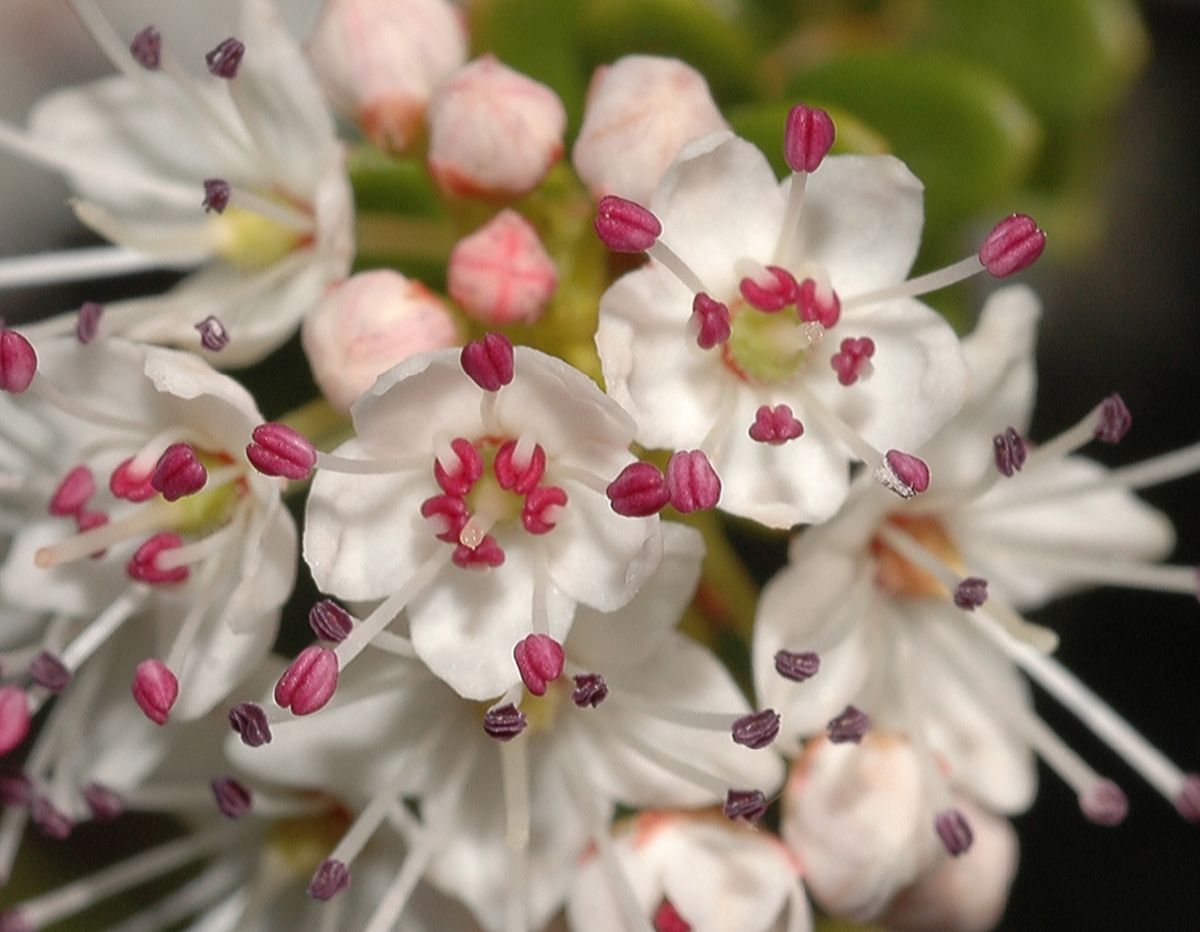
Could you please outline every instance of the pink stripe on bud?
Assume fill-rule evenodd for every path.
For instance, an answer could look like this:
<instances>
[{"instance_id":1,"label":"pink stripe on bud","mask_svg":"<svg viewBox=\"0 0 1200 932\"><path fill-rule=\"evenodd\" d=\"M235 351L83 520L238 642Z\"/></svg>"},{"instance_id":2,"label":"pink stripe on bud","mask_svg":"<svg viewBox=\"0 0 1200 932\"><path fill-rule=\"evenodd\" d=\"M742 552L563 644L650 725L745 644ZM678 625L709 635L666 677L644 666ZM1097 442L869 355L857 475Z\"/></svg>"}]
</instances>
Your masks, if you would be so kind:
<instances>
[{"instance_id":1,"label":"pink stripe on bud","mask_svg":"<svg viewBox=\"0 0 1200 932\"><path fill-rule=\"evenodd\" d=\"M789 111L785 131L784 148L785 160L794 172L814 172L834 144L836 132L834 123L826 111L797 104Z\"/></svg>"},{"instance_id":2,"label":"pink stripe on bud","mask_svg":"<svg viewBox=\"0 0 1200 932\"><path fill-rule=\"evenodd\" d=\"M229 80L237 76L245 51L245 45L233 36L222 41L213 49L205 55L205 60L208 70L214 76Z\"/></svg>"},{"instance_id":3,"label":"pink stripe on bud","mask_svg":"<svg viewBox=\"0 0 1200 932\"><path fill-rule=\"evenodd\" d=\"M312 898L323 902L329 900L346 889L351 885L351 876L349 868L344 862L334 859L325 859L317 868L313 875L307 888L308 895Z\"/></svg>"},{"instance_id":4,"label":"pink stripe on bud","mask_svg":"<svg viewBox=\"0 0 1200 932\"><path fill-rule=\"evenodd\" d=\"M457 463L444 465L436 458L434 464L434 477L438 484L448 495L460 497L465 496L483 473L483 460L470 440L460 437L452 440L450 446L457 459Z\"/></svg>"},{"instance_id":5,"label":"pink stripe on bud","mask_svg":"<svg viewBox=\"0 0 1200 932\"><path fill-rule=\"evenodd\" d=\"M648 209L633 201L610 194L599 201L594 226L596 233L604 245L613 251L634 253L647 251L662 233L661 222Z\"/></svg>"},{"instance_id":6,"label":"pink stripe on bud","mask_svg":"<svg viewBox=\"0 0 1200 932\"><path fill-rule=\"evenodd\" d=\"M804 433L804 426L794 415L791 408L784 403L773 408L763 405L757 409L754 422L749 429L749 436L757 442L779 445L799 437Z\"/></svg>"},{"instance_id":7,"label":"pink stripe on bud","mask_svg":"<svg viewBox=\"0 0 1200 932\"><path fill-rule=\"evenodd\" d=\"M353 627L354 619L342 606L332 599L326 599L316 602L309 611L308 618L310 626L318 638L334 643L340 643L349 635Z\"/></svg>"},{"instance_id":8,"label":"pink stripe on bud","mask_svg":"<svg viewBox=\"0 0 1200 932\"><path fill-rule=\"evenodd\" d=\"M309 441L295 430L281 423L271 422L257 426L252 433L252 443L246 447L246 455L251 465L262 474L272 477L281 477L293 480L302 480L308 478L316 464L318 452Z\"/></svg>"},{"instance_id":9,"label":"pink stripe on bud","mask_svg":"<svg viewBox=\"0 0 1200 932\"><path fill-rule=\"evenodd\" d=\"M486 334L481 340L470 342L463 347L460 359L463 370L478 386L486 391L494 392L511 382L514 376L514 353L512 343L503 335L495 332Z\"/></svg>"},{"instance_id":10,"label":"pink stripe on bud","mask_svg":"<svg viewBox=\"0 0 1200 932\"><path fill-rule=\"evenodd\" d=\"M515 492L520 495L526 495L534 489L544 474L546 462L546 453L540 445L535 444L527 463L519 465L514 462L513 455L517 445L517 441L509 440L498 449L494 460L493 469L498 482L503 489Z\"/></svg>"},{"instance_id":11,"label":"pink stripe on bud","mask_svg":"<svg viewBox=\"0 0 1200 932\"><path fill-rule=\"evenodd\" d=\"M132 56L137 63L147 70L158 70L161 64L162 38L156 27L150 24L137 33L131 43L130 48Z\"/></svg>"},{"instance_id":12,"label":"pink stripe on bud","mask_svg":"<svg viewBox=\"0 0 1200 932\"><path fill-rule=\"evenodd\" d=\"M1021 214L1013 214L997 224L988 235L978 253L979 261L993 277L1005 277L1025 269L1039 258L1045 248L1046 236L1031 217Z\"/></svg>"},{"instance_id":13,"label":"pink stripe on bud","mask_svg":"<svg viewBox=\"0 0 1200 932\"><path fill-rule=\"evenodd\" d=\"M200 491L206 485L208 476L207 470L197 457L193 448L187 443L177 443L169 446L158 460L150 481L153 488L160 493L166 501L173 502Z\"/></svg>"},{"instance_id":14,"label":"pink stripe on bud","mask_svg":"<svg viewBox=\"0 0 1200 932\"><path fill-rule=\"evenodd\" d=\"M156 585L180 583L187 580L190 574L187 564L164 569L158 566L157 559L163 552L183 547L183 540L179 535L171 532L160 532L147 539L135 552L127 564L126 571L129 577L140 582Z\"/></svg>"},{"instance_id":15,"label":"pink stripe on bud","mask_svg":"<svg viewBox=\"0 0 1200 932\"><path fill-rule=\"evenodd\" d=\"M701 291L693 298L693 311L689 324L695 333L698 345L703 349L709 349L727 342L731 334L731 315L729 309L724 303L717 301Z\"/></svg>"},{"instance_id":16,"label":"pink stripe on bud","mask_svg":"<svg viewBox=\"0 0 1200 932\"><path fill-rule=\"evenodd\" d=\"M233 778L225 777L212 780L210 784L220 812L227 818L235 820L242 818L252 809L253 799L251 791L244 785Z\"/></svg>"},{"instance_id":17,"label":"pink stripe on bud","mask_svg":"<svg viewBox=\"0 0 1200 932\"><path fill-rule=\"evenodd\" d=\"M147 718L159 725L165 724L178 696L179 688L178 680L171 670L161 661L156 659L147 659L138 664L132 684L132 691L134 699Z\"/></svg>"},{"instance_id":18,"label":"pink stripe on bud","mask_svg":"<svg viewBox=\"0 0 1200 932\"><path fill-rule=\"evenodd\" d=\"M917 494L927 491L930 483L930 472L926 463L916 456L896 450L889 450L885 456L886 467L897 482L888 486L903 498L910 498Z\"/></svg>"},{"instance_id":19,"label":"pink stripe on bud","mask_svg":"<svg viewBox=\"0 0 1200 932\"><path fill-rule=\"evenodd\" d=\"M26 693L15 685L0 687L0 755L6 754L18 747L28 734L31 720Z\"/></svg>"},{"instance_id":20,"label":"pink stripe on bud","mask_svg":"<svg viewBox=\"0 0 1200 932\"><path fill-rule=\"evenodd\" d=\"M37 371L37 355L33 347L25 337L15 331L6 328L0 322L0 390L15 394L23 393L30 385Z\"/></svg>"},{"instance_id":21,"label":"pink stripe on bud","mask_svg":"<svg viewBox=\"0 0 1200 932\"><path fill-rule=\"evenodd\" d=\"M489 534L474 548L461 544L457 545L452 556L452 562L461 568L479 568L496 567L502 565L505 559L505 553L493 536Z\"/></svg>"},{"instance_id":22,"label":"pink stripe on bud","mask_svg":"<svg viewBox=\"0 0 1200 932\"><path fill-rule=\"evenodd\" d=\"M526 496L522 509L521 519L522 525L527 532L533 534L546 534L555 527L559 510L567 505L568 498L564 490L556 486L546 486L534 489Z\"/></svg>"},{"instance_id":23,"label":"pink stripe on bud","mask_svg":"<svg viewBox=\"0 0 1200 932\"><path fill-rule=\"evenodd\" d=\"M72 469L62 480L53 494L49 506L49 513L56 516L73 516L82 512L95 491L95 484L92 472L86 465L79 465Z\"/></svg>"},{"instance_id":24,"label":"pink stripe on bud","mask_svg":"<svg viewBox=\"0 0 1200 932\"><path fill-rule=\"evenodd\" d=\"M616 478L606 487L606 494L610 501L613 511L622 516L635 517L644 517L656 514L670 501L671 495L665 477L653 464L638 461L626 466Z\"/></svg>"},{"instance_id":25,"label":"pink stripe on bud","mask_svg":"<svg viewBox=\"0 0 1200 932\"><path fill-rule=\"evenodd\" d=\"M700 450L678 451L671 456L667 466L666 481L671 503L681 513L712 509L719 502L722 488L720 479L705 453Z\"/></svg>"},{"instance_id":26,"label":"pink stripe on bud","mask_svg":"<svg viewBox=\"0 0 1200 932\"><path fill-rule=\"evenodd\" d=\"M521 678L529 692L537 697L545 694L548 683L555 681L561 676L566 658L562 645L546 634L531 634L515 645L513 653Z\"/></svg>"},{"instance_id":27,"label":"pink stripe on bud","mask_svg":"<svg viewBox=\"0 0 1200 932\"><path fill-rule=\"evenodd\" d=\"M820 288L812 278L803 280L798 289L797 304L800 317L804 322L817 322L827 329L834 327L839 322L841 309L840 298L832 288Z\"/></svg>"},{"instance_id":28,"label":"pink stripe on bud","mask_svg":"<svg viewBox=\"0 0 1200 932\"><path fill-rule=\"evenodd\" d=\"M143 473L135 473L133 469L134 459L130 458L122 462L113 470L109 480L109 489L115 497L132 502L143 502L153 497L157 494L152 484L153 468Z\"/></svg>"},{"instance_id":29,"label":"pink stripe on bud","mask_svg":"<svg viewBox=\"0 0 1200 932\"><path fill-rule=\"evenodd\" d=\"M290 708L294 715L306 715L316 712L327 704L336 691L339 673L337 657L333 650L312 644L300 653L280 678L274 690L274 701L282 708Z\"/></svg>"},{"instance_id":30,"label":"pink stripe on bud","mask_svg":"<svg viewBox=\"0 0 1200 932\"><path fill-rule=\"evenodd\" d=\"M39 685L53 693L60 693L67 688L72 679L72 671L53 653L43 650L35 657L30 666L29 673L32 680Z\"/></svg>"},{"instance_id":31,"label":"pink stripe on bud","mask_svg":"<svg viewBox=\"0 0 1200 932\"><path fill-rule=\"evenodd\" d=\"M1129 804L1125 793L1111 780L1103 779L1094 783L1080 794L1078 801L1082 814L1093 824L1108 827L1119 825L1127 816Z\"/></svg>"},{"instance_id":32,"label":"pink stripe on bud","mask_svg":"<svg viewBox=\"0 0 1200 932\"><path fill-rule=\"evenodd\" d=\"M742 279L739 284L739 291L748 304L758 310L769 313L777 312L784 307L796 303L800 295L800 287L789 271L777 266L769 266L765 268L769 276L760 281L749 277Z\"/></svg>"}]
</instances>

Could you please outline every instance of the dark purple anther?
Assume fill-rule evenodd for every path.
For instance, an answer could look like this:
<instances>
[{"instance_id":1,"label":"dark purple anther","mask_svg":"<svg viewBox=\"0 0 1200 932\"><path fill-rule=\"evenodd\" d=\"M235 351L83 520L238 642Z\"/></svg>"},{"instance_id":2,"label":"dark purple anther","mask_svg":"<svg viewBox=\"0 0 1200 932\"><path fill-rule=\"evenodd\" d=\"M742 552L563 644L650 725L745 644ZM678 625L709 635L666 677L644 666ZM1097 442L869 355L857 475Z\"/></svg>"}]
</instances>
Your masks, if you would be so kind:
<instances>
[{"instance_id":1,"label":"dark purple anther","mask_svg":"<svg viewBox=\"0 0 1200 932\"><path fill-rule=\"evenodd\" d=\"M512 381L514 374L514 349L508 338L501 334L493 332L487 334L480 340L470 342L463 347L460 359L463 370L478 386L486 391L495 392Z\"/></svg>"},{"instance_id":2,"label":"dark purple anther","mask_svg":"<svg viewBox=\"0 0 1200 932\"><path fill-rule=\"evenodd\" d=\"M82 795L94 818L99 821L111 821L122 815L125 811L125 805L121 796L108 787L94 781L83 788Z\"/></svg>"},{"instance_id":3,"label":"dark purple anther","mask_svg":"<svg viewBox=\"0 0 1200 932\"><path fill-rule=\"evenodd\" d=\"M308 616L310 627L319 639L334 643L340 643L349 635L353 627L354 619L342 606L332 599L324 599L314 604L310 610Z\"/></svg>"},{"instance_id":4,"label":"dark purple anther","mask_svg":"<svg viewBox=\"0 0 1200 932\"><path fill-rule=\"evenodd\" d=\"M727 342L731 334L731 315L729 309L724 303L717 301L701 291L693 298L693 313L689 324L695 329L698 346L706 350Z\"/></svg>"},{"instance_id":5,"label":"dark purple anther","mask_svg":"<svg viewBox=\"0 0 1200 932\"><path fill-rule=\"evenodd\" d=\"M47 651L43 650L35 657L30 666L29 673L34 682L53 693L60 693L70 684L72 677L72 672L62 661L59 657Z\"/></svg>"},{"instance_id":6,"label":"dark purple anther","mask_svg":"<svg viewBox=\"0 0 1200 932\"><path fill-rule=\"evenodd\" d=\"M594 708L607 698L609 692L605 678L600 674L590 673L573 676L575 688L572 694L572 700L578 708L590 707Z\"/></svg>"},{"instance_id":7,"label":"dark purple anther","mask_svg":"<svg viewBox=\"0 0 1200 932\"><path fill-rule=\"evenodd\" d=\"M76 324L76 336L79 342L86 345L94 340L97 335L100 321L104 311L104 306L98 303L89 301L82 304L77 315Z\"/></svg>"},{"instance_id":8,"label":"dark purple anther","mask_svg":"<svg viewBox=\"0 0 1200 932\"><path fill-rule=\"evenodd\" d=\"M938 813L935 819L935 829L947 852L952 856L957 857L967 852L971 846L974 839L973 832L968 821L960 810L952 808Z\"/></svg>"},{"instance_id":9,"label":"dark purple anther","mask_svg":"<svg viewBox=\"0 0 1200 932\"><path fill-rule=\"evenodd\" d=\"M261 705L248 701L237 704L229 710L228 717L232 730L240 736L242 743L249 747L255 748L271 743L272 737L267 714Z\"/></svg>"},{"instance_id":10,"label":"dark purple anther","mask_svg":"<svg viewBox=\"0 0 1200 932\"><path fill-rule=\"evenodd\" d=\"M790 168L796 172L812 172L818 167L832 146L835 138L835 126L828 113L821 109L798 105L792 108L788 114L785 132L784 149L785 158Z\"/></svg>"},{"instance_id":11,"label":"dark purple anther","mask_svg":"<svg viewBox=\"0 0 1200 932\"><path fill-rule=\"evenodd\" d=\"M796 682L802 682L817 674L820 668L820 656L814 652L793 652L781 650L775 654L774 661L776 672L786 679Z\"/></svg>"},{"instance_id":12,"label":"dark purple anther","mask_svg":"<svg viewBox=\"0 0 1200 932\"><path fill-rule=\"evenodd\" d=\"M1021 214L1013 214L996 225L985 240L978 253L979 261L993 277L1003 277L1016 273L1026 268L1039 258L1045 248L1046 236L1031 217Z\"/></svg>"},{"instance_id":13,"label":"dark purple anther","mask_svg":"<svg viewBox=\"0 0 1200 932\"><path fill-rule=\"evenodd\" d=\"M1089 821L1100 826L1113 827L1123 822L1128 812L1128 800L1124 792L1111 780L1101 779L1080 794L1078 802L1082 813Z\"/></svg>"},{"instance_id":14,"label":"dark purple anther","mask_svg":"<svg viewBox=\"0 0 1200 932\"><path fill-rule=\"evenodd\" d=\"M10 767L0 768L0 804L7 806L24 806L30 803L33 793L32 783L26 773L22 770Z\"/></svg>"},{"instance_id":15,"label":"dark purple anther","mask_svg":"<svg viewBox=\"0 0 1200 932\"><path fill-rule=\"evenodd\" d=\"M859 743L871 726L870 718L863 712L852 705L848 705L843 712L829 722L827 726L827 732L829 739L832 743Z\"/></svg>"},{"instance_id":16,"label":"dark purple anther","mask_svg":"<svg viewBox=\"0 0 1200 932\"><path fill-rule=\"evenodd\" d=\"M773 742L779 733L781 720L779 714L770 708L738 718L733 724L731 731L732 738L735 743L754 750L765 748Z\"/></svg>"},{"instance_id":17,"label":"dark purple anther","mask_svg":"<svg viewBox=\"0 0 1200 932\"><path fill-rule=\"evenodd\" d=\"M953 595L953 602L959 608L966 611L972 611L985 603L988 597L988 585L987 580L979 577L968 577L961 580L957 586Z\"/></svg>"},{"instance_id":18,"label":"dark purple anther","mask_svg":"<svg viewBox=\"0 0 1200 932\"><path fill-rule=\"evenodd\" d=\"M314 899L324 902L329 900L349 887L351 883L351 875L348 866L342 861L330 858L322 861L314 873L307 888L308 895Z\"/></svg>"},{"instance_id":19,"label":"dark purple anther","mask_svg":"<svg viewBox=\"0 0 1200 932\"><path fill-rule=\"evenodd\" d=\"M670 501L671 496L666 479L654 464L639 461L630 464L606 487L606 494L610 501L613 511L622 516L635 517L644 517L656 514Z\"/></svg>"},{"instance_id":20,"label":"dark purple anther","mask_svg":"<svg viewBox=\"0 0 1200 932\"><path fill-rule=\"evenodd\" d=\"M613 251L634 253L649 250L662 233L661 223L648 209L630 200L609 194L599 201L594 226L596 233L604 245Z\"/></svg>"},{"instance_id":21,"label":"dark purple anther","mask_svg":"<svg viewBox=\"0 0 1200 932\"><path fill-rule=\"evenodd\" d=\"M202 205L206 213L210 212L223 213L229 202L232 192L232 186L228 181L217 178L203 180L204 196Z\"/></svg>"},{"instance_id":22,"label":"dark purple anther","mask_svg":"<svg viewBox=\"0 0 1200 932\"><path fill-rule=\"evenodd\" d=\"M1176 809L1185 820L1192 823L1200 823L1200 775L1193 773L1185 774L1184 782L1175 800Z\"/></svg>"},{"instance_id":23,"label":"dark purple anther","mask_svg":"<svg viewBox=\"0 0 1200 932\"><path fill-rule=\"evenodd\" d=\"M200 462L194 449L188 443L175 443L166 448L158 460L150 481L153 488L160 493L166 502L173 502L200 491L207 483L208 475L205 466Z\"/></svg>"},{"instance_id":24,"label":"dark purple anther","mask_svg":"<svg viewBox=\"0 0 1200 932\"><path fill-rule=\"evenodd\" d=\"M994 435L993 441L995 464L998 471L1006 477L1010 477L1022 468L1027 458L1028 452L1027 444L1020 434L1012 427L1007 427L1003 434Z\"/></svg>"},{"instance_id":25,"label":"dark purple anther","mask_svg":"<svg viewBox=\"0 0 1200 932\"><path fill-rule=\"evenodd\" d=\"M245 52L245 45L235 38L231 37L224 40L213 49L205 55L205 61L210 74L228 80L236 77Z\"/></svg>"},{"instance_id":26,"label":"dark purple anther","mask_svg":"<svg viewBox=\"0 0 1200 932\"><path fill-rule=\"evenodd\" d=\"M211 352L220 352L228 346L231 338L228 329L219 318L211 315L193 326L200 335L200 341L203 348Z\"/></svg>"},{"instance_id":27,"label":"dark purple anther","mask_svg":"<svg viewBox=\"0 0 1200 932\"><path fill-rule=\"evenodd\" d=\"M723 806L723 813L730 820L738 820L753 823L759 821L765 813L768 807L768 803L764 794L759 790L742 790L730 789L727 794L726 800Z\"/></svg>"},{"instance_id":28,"label":"dark purple anther","mask_svg":"<svg viewBox=\"0 0 1200 932\"><path fill-rule=\"evenodd\" d=\"M131 43L130 50L135 61L144 68L151 71L159 69L161 63L162 41L161 35L155 26L149 25L137 33Z\"/></svg>"},{"instance_id":29,"label":"dark purple anther","mask_svg":"<svg viewBox=\"0 0 1200 932\"><path fill-rule=\"evenodd\" d=\"M682 513L687 513L715 508L720 499L722 487L720 479L707 456L702 450L676 451L669 460L666 473L666 482L671 504Z\"/></svg>"},{"instance_id":30,"label":"dark purple anther","mask_svg":"<svg viewBox=\"0 0 1200 932\"><path fill-rule=\"evenodd\" d=\"M239 819L248 813L252 805L252 795L249 789L233 778L224 777L212 780L210 784L219 809L224 816L230 819Z\"/></svg>"},{"instance_id":31,"label":"dark purple anther","mask_svg":"<svg viewBox=\"0 0 1200 932\"><path fill-rule=\"evenodd\" d=\"M513 703L506 704L489 710L484 716L483 726L485 733L498 741L508 741L518 736L527 727L527 718Z\"/></svg>"},{"instance_id":32,"label":"dark purple anther","mask_svg":"<svg viewBox=\"0 0 1200 932\"><path fill-rule=\"evenodd\" d=\"M48 798L39 795L33 798L31 806L31 817L36 827L44 837L57 841L64 841L71 835L75 824L71 818L56 807Z\"/></svg>"},{"instance_id":33,"label":"dark purple anther","mask_svg":"<svg viewBox=\"0 0 1200 932\"><path fill-rule=\"evenodd\" d=\"M1099 409L1099 420L1095 430L1094 436L1102 442L1112 445L1117 443L1127 434L1132 424L1132 416L1120 395L1115 393L1102 400Z\"/></svg>"}]
</instances>

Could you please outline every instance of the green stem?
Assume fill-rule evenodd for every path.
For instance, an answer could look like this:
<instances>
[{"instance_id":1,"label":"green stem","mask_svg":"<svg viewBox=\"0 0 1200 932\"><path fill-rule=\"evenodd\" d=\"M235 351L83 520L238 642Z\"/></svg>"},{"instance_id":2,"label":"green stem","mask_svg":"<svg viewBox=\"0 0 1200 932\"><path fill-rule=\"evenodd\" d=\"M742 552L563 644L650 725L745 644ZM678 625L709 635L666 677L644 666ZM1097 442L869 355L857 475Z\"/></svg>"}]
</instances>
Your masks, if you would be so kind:
<instances>
[{"instance_id":1,"label":"green stem","mask_svg":"<svg viewBox=\"0 0 1200 932\"><path fill-rule=\"evenodd\" d=\"M705 622L709 632L693 632L709 643L723 634L732 635L748 645L751 638L759 592L758 587L735 549L730 543L718 516L712 512L697 512L687 516L683 520L700 531L705 540L706 552L702 567L701 581L693 606Z\"/></svg>"},{"instance_id":2,"label":"green stem","mask_svg":"<svg viewBox=\"0 0 1200 932\"><path fill-rule=\"evenodd\" d=\"M318 397L286 413L277 420L301 434L321 450L335 446L350 434L350 423L348 418L334 409L324 397Z\"/></svg>"},{"instance_id":3,"label":"green stem","mask_svg":"<svg viewBox=\"0 0 1200 932\"><path fill-rule=\"evenodd\" d=\"M445 262L459 237L456 227L448 218L417 218L392 214L367 212L357 215L355 233L359 257L379 261L400 262L415 260Z\"/></svg>"}]
</instances>

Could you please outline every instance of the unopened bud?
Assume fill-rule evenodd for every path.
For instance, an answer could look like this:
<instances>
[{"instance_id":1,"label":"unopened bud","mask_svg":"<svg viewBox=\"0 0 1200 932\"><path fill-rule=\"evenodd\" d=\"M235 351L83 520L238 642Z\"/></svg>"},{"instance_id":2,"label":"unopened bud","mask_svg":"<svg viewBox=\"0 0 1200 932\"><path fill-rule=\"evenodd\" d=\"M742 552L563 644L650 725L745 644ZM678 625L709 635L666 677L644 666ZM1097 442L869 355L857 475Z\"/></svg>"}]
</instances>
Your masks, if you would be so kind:
<instances>
[{"instance_id":1,"label":"unopened bud","mask_svg":"<svg viewBox=\"0 0 1200 932\"><path fill-rule=\"evenodd\" d=\"M435 89L467 60L467 38L462 14L448 0L326 0L309 38L308 55L322 87L336 109L359 125L375 145L392 152L402 152L421 131L427 104Z\"/></svg>"},{"instance_id":2,"label":"unopened bud","mask_svg":"<svg viewBox=\"0 0 1200 932\"><path fill-rule=\"evenodd\" d=\"M509 197L523 195L537 186L562 155L566 116L564 105L552 89L504 65L489 54L466 65L435 93L428 110L430 136L428 163L431 174L445 193L461 197Z\"/></svg>"},{"instance_id":3,"label":"unopened bud","mask_svg":"<svg viewBox=\"0 0 1200 932\"><path fill-rule=\"evenodd\" d=\"M678 59L632 54L596 71L589 86L582 126L572 152L573 165L595 199L614 194L637 201L647 201L665 172L685 144L712 132L728 129L702 74Z\"/></svg>"},{"instance_id":4,"label":"unopened bud","mask_svg":"<svg viewBox=\"0 0 1200 932\"><path fill-rule=\"evenodd\" d=\"M376 381L379 375L405 359L429 351L461 345L460 327L441 299L421 283L391 270L373 270L352 276L331 289L303 325L302 342L318 386L334 408L343 413Z\"/></svg>"},{"instance_id":5,"label":"unopened bud","mask_svg":"<svg viewBox=\"0 0 1200 932\"><path fill-rule=\"evenodd\" d=\"M458 242L449 258L447 285L450 296L473 320L489 326L504 326L517 323L532 324L538 320L557 285L557 270L554 262L544 248L535 228L520 214L506 208L473 233Z\"/></svg>"}]
</instances>

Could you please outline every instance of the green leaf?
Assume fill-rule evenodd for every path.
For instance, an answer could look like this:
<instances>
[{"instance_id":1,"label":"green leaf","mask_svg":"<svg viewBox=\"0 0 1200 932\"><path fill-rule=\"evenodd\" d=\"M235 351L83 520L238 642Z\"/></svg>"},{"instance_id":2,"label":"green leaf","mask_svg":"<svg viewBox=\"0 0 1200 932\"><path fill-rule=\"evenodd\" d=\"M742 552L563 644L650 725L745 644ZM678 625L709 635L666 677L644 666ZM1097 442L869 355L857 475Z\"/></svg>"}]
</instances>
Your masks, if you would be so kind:
<instances>
[{"instance_id":1,"label":"green leaf","mask_svg":"<svg viewBox=\"0 0 1200 932\"><path fill-rule=\"evenodd\" d=\"M878 51L838 58L794 77L788 87L796 100L826 101L852 112L888 139L892 150L925 182L927 215L936 223L969 215L1002 199L1024 178L1030 168L1040 140L1039 126L1024 103L991 73L950 56L910 51Z\"/></svg>"}]
</instances>

